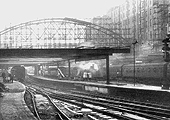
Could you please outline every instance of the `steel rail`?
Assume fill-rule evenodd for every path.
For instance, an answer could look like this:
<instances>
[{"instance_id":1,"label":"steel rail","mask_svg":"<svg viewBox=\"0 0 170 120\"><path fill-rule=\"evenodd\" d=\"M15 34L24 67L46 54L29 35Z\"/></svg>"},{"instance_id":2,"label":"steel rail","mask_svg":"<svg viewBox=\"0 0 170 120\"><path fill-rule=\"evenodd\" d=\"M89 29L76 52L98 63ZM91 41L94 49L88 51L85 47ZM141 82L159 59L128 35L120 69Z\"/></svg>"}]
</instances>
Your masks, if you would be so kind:
<instances>
[{"instance_id":1,"label":"steel rail","mask_svg":"<svg viewBox=\"0 0 170 120\"><path fill-rule=\"evenodd\" d=\"M38 120L42 120L41 119L39 115L36 107L35 98L33 94L30 90L29 91L27 87L26 86L26 91L28 91L31 96L32 106L33 104L33 110L34 114Z\"/></svg>"}]
</instances>

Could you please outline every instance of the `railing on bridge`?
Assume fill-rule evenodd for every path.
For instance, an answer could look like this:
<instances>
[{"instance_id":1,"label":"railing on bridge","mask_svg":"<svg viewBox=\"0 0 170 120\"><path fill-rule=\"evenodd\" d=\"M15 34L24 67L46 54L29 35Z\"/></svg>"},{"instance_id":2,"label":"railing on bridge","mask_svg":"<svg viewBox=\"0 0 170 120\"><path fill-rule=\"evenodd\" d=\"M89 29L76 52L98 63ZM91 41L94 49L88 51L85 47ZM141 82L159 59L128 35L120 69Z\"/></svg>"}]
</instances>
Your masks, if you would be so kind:
<instances>
[{"instance_id":1,"label":"railing on bridge","mask_svg":"<svg viewBox=\"0 0 170 120\"><path fill-rule=\"evenodd\" d=\"M77 47L82 43L86 42L90 42L96 47L112 47L127 46L129 45L129 41L125 40L122 36L107 28L102 27L91 23L80 20L68 18L53 18L49 19L44 19L26 22L27 23L22 23L18 25L10 27L0 32L0 49L8 49L6 48L13 49L24 48L33 49L37 48L41 49L58 48L73 48Z\"/></svg>"}]
</instances>

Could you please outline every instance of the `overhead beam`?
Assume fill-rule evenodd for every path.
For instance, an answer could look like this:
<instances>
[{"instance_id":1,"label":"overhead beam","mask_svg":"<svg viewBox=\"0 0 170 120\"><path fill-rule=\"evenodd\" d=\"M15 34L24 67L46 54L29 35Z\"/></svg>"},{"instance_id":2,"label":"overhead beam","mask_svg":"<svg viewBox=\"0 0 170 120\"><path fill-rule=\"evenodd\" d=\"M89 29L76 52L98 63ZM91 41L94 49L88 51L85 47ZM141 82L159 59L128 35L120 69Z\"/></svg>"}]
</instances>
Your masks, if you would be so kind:
<instances>
[{"instance_id":1,"label":"overhead beam","mask_svg":"<svg viewBox=\"0 0 170 120\"><path fill-rule=\"evenodd\" d=\"M55 58L60 58L67 59L77 57L83 58L85 55L85 57L90 56L97 55L95 56L112 55L114 53L130 53L130 48L100 48L90 49L86 48L82 49L72 48L64 48L62 49L0 49L0 58L26 58L48 58L46 57Z\"/></svg>"}]
</instances>

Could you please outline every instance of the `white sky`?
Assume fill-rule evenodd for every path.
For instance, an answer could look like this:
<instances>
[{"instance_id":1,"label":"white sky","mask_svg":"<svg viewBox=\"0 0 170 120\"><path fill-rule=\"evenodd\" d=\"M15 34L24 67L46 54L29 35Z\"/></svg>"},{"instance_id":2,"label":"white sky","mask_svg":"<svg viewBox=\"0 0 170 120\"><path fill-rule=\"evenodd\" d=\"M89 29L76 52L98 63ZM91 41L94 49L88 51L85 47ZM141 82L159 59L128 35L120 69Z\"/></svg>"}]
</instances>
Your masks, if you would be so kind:
<instances>
[{"instance_id":1,"label":"white sky","mask_svg":"<svg viewBox=\"0 0 170 120\"><path fill-rule=\"evenodd\" d=\"M80 19L88 18L92 18L97 16L101 16L107 13L107 12L110 8L120 4L126 0L0 0L0 31L4 29L5 27L9 27L15 25L33 20L48 18L62 18L66 17L75 18L82 18Z\"/></svg>"}]
</instances>

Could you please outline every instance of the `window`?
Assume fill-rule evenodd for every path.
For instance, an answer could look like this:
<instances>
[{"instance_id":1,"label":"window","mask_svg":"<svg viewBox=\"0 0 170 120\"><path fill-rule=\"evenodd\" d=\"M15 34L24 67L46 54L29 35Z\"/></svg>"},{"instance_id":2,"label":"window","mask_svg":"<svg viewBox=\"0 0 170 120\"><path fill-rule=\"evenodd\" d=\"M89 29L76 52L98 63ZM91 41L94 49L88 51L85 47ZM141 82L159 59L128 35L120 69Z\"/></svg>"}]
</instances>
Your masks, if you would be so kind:
<instances>
[{"instance_id":1,"label":"window","mask_svg":"<svg viewBox=\"0 0 170 120\"><path fill-rule=\"evenodd\" d=\"M137 68L137 72L140 72L140 68Z\"/></svg>"},{"instance_id":2,"label":"window","mask_svg":"<svg viewBox=\"0 0 170 120\"><path fill-rule=\"evenodd\" d=\"M159 72L162 73L163 72L163 68L159 68Z\"/></svg>"},{"instance_id":3,"label":"window","mask_svg":"<svg viewBox=\"0 0 170 120\"><path fill-rule=\"evenodd\" d=\"M153 72L157 73L157 69L155 68L153 68Z\"/></svg>"},{"instance_id":4,"label":"window","mask_svg":"<svg viewBox=\"0 0 170 120\"><path fill-rule=\"evenodd\" d=\"M141 72L144 72L145 70L142 66Z\"/></svg>"},{"instance_id":5,"label":"window","mask_svg":"<svg viewBox=\"0 0 170 120\"><path fill-rule=\"evenodd\" d=\"M151 68L148 68L148 72L151 72Z\"/></svg>"},{"instance_id":6,"label":"window","mask_svg":"<svg viewBox=\"0 0 170 120\"><path fill-rule=\"evenodd\" d=\"M129 72L129 68L126 68L125 71L126 72L128 73ZM121 72L121 71L120 70L120 72Z\"/></svg>"},{"instance_id":7,"label":"window","mask_svg":"<svg viewBox=\"0 0 170 120\"><path fill-rule=\"evenodd\" d=\"M150 39L152 39L152 31L150 31Z\"/></svg>"}]
</instances>

